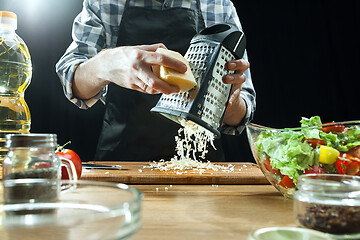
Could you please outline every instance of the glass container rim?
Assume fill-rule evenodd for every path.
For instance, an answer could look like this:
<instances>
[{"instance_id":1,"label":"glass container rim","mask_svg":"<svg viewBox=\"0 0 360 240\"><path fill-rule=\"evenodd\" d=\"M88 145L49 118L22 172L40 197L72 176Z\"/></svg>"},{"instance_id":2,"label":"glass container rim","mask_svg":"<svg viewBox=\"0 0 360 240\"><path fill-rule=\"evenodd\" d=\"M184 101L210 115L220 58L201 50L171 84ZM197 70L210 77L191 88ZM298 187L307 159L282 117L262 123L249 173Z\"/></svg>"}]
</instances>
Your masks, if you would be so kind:
<instances>
[{"instance_id":1,"label":"glass container rim","mask_svg":"<svg viewBox=\"0 0 360 240\"><path fill-rule=\"evenodd\" d=\"M11 148L24 147L56 147L57 145L57 134L51 133L27 133L23 134L6 134L5 137L6 138L5 147L11 149Z\"/></svg>"},{"instance_id":2,"label":"glass container rim","mask_svg":"<svg viewBox=\"0 0 360 240\"><path fill-rule=\"evenodd\" d=\"M341 183L343 188L344 185L349 186L354 186L349 184L350 182L344 180L351 180L355 181L359 183L358 187L360 188L360 176L352 175L341 174L327 173L323 174L311 173L312 174L307 174L299 176L297 185L299 185L301 189L304 183L313 183L311 184L321 183L320 185L324 186L324 185L333 187L334 186L339 186ZM335 184L338 183L340 184Z\"/></svg>"},{"instance_id":3,"label":"glass container rim","mask_svg":"<svg viewBox=\"0 0 360 240\"><path fill-rule=\"evenodd\" d=\"M360 206L360 176L345 175L335 174L305 174L307 175L302 175L298 178L298 182L296 186L297 189L294 195L295 199L302 202L308 202L326 205L353 206Z\"/></svg>"},{"instance_id":4,"label":"glass container rim","mask_svg":"<svg viewBox=\"0 0 360 240\"><path fill-rule=\"evenodd\" d=\"M312 239L316 237L323 240L335 240L333 237L328 234L315 230L307 228L293 227L264 227L266 228L261 228L253 231L248 234L247 240L252 240L261 239L268 234L271 238L272 239L276 239L271 235L275 234L277 235L274 237L281 237L287 234L288 232L293 238L293 236L302 237L306 237Z\"/></svg>"},{"instance_id":5,"label":"glass container rim","mask_svg":"<svg viewBox=\"0 0 360 240\"><path fill-rule=\"evenodd\" d=\"M66 218L66 222L60 225L66 226L79 221L90 218L97 220L116 217L122 215L126 215L125 211L132 208L139 209L141 208L141 202L144 196L140 190L123 183L115 183L95 181L81 180L74 181L70 180L53 180L37 178L35 179L27 178L29 179L18 179L0 180L1 184L3 185L5 181L9 184L14 183L28 184L32 183L36 184L49 183L49 181L58 182L62 188L62 192L70 191L74 186L76 187L80 185L87 186L108 187L120 190L128 191L135 196L132 200L118 203L103 208L104 211L97 211L79 216L75 216L70 219L65 216L59 219L48 216L45 215L35 226L42 226L54 224ZM73 206L71 202L54 202L44 203L38 202L40 203L20 203L8 204L0 203L0 212L4 212L14 210L18 210L29 207L36 209L43 209L47 207L53 207L56 209L62 207L71 207ZM90 204L84 204L83 207L90 206L95 206ZM63 187L64 183L68 185L68 187ZM25 227L25 225L20 224L16 226L21 226Z\"/></svg>"},{"instance_id":6,"label":"glass container rim","mask_svg":"<svg viewBox=\"0 0 360 240\"><path fill-rule=\"evenodd\" d=\"M260 131L264 130L283 131L298 131L302 129L309 129L325 127L329 126L344 125L360 125L360 120L352 120L350 121L344 121L336 122L324 123L320 125L317 125L305 127L290 127L280 128L276 128L260 125L255 123L249 122L245 124L246 128L256 129Z\"/></svg>"}]
</instances>

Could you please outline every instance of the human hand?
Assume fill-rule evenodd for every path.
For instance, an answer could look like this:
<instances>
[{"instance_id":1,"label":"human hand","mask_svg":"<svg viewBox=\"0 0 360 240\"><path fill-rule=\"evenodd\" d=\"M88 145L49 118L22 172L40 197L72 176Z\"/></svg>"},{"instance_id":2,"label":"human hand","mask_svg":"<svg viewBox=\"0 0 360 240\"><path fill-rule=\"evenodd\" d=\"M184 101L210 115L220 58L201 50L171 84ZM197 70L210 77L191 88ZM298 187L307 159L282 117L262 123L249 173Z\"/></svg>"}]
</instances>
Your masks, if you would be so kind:
<instances>
[{"instance_id":1,"label":"human hand","mask_svg":"<svg viewBox=\"0 0 360 240\"><path fill-rule=\"evenodd\" d=\"M171 85L160 79L152 69L156 70L161 65L175 70L182 73L186 72L186 65L174 58L155 52L157 48L167 48L162 44L154 44L152 45L126 46L105 50L104 53L103 59L106 63L106 69L108 81L129 89L131 89L150 94L160 93L169 94L179 92L179 87Z\"/></svg>"},{"instance_id":2,"label":"human hand","mask_svg":"<svg viewBox=\"0 0 360 240\"><path fill-rule=\"evenodd\" d=\"M223 79L223 82L227 84L233 84L229 99L223 122L228 125L237 126L242 120L246 113L246 106L245 102L240 95L242 89L242 85L246 80L246 75L243 73L250 67L250 63L248 61L241 59L237 59L239 60L234 60L227 63L225 67L228 70L235 71L235 73L226 75Z\"/></svg>"}]
</instances>

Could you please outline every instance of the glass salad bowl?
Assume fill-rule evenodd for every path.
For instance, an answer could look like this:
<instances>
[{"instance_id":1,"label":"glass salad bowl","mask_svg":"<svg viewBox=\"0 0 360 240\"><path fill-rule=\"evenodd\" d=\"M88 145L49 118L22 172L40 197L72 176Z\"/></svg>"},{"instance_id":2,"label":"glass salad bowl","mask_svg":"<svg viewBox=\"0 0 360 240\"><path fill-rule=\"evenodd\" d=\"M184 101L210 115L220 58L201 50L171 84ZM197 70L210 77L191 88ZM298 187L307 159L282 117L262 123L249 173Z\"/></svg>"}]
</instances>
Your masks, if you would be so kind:
<instances>
[{"instance_id":1,"label":"glass salad bowl","mask_svg":"<svg viewBox=\"0 0 360 240\"><path fill-rule=\"evenodd\" d=\"M36 191L39 187L42 189L48 188L50 192L49 183L49 179L15 179L1 182L0 227L0 239L4 240L17 239L27 240L28 239L57 239L61 240L72 239L89 239L93 240L97 239L101 240L116 239L128 239L139 230L141 223L141 209L142 193L136 189L123 184L109 183L86 181L81 180L76 182L66 181L50 184L52 186L60 186L60 193L56 199L53 198L54 194L49 193L49 198L43 198L47 195L43 193L41 198L31 197L19 202L19 196L13 204L7 200L4 204L4 197L16 192L18 197L19 190L28 191ZM22 196L29 196L32 194L26 194Z\"/></svg>"},{"instance_id":2,"label":"glass salad bowl","mask_svg":"<svg viewBox=\"0 0 360 240\"><path fill-rule=\"evenodd\" d=\"M301 127L277 129L258 125L253 123L248 123L246 128L248 139L252 153L258 165L267 179L281 194L287 198L293 198L296 187L298 177L304 174L337 174L360 175L360 121L333 122L322 124L319 116L308 118L302 118L301 122Z\"/></svg>"}]
</instances>

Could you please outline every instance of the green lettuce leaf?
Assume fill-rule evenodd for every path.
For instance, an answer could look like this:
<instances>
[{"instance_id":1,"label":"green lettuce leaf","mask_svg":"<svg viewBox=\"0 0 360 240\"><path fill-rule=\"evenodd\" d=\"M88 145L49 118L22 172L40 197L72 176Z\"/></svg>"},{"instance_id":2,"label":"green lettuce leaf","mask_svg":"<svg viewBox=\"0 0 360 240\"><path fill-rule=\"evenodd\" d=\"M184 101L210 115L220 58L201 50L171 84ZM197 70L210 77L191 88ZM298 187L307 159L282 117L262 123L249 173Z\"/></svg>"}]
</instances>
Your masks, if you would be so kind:
<instances>
[{"instance_id":1,"label":"green lettuce leaf","mask_svg":"<svg viewBox=\"0 0 360 240\"><path fill-rule=\"evenodd\" d=\"M275 132L268 130L270 131L265 131L260 134L256 143L256 147L258 148L258 151L264 153L268 156L270 156L271 162L271 166L275 169L279 169L282 174L287 175L295 181L303 171L314 163L314 159L315 153L314 149L307 143L302 141L304 137L303 133L299 131L290 131Z\"/></svg>"},{"instance_id":2,"label":"green lettuce leaf","mask_svg":"<svg viewBox=\"0 0 360 240\"><path fill-rule=\"evenodd\" d=\"M287 129L280 131L275 131L272 129L267 130L260 133L255 144L258 150L260 158L268 156L270 157L270 164L275 169L279 169L282 174L287 175L296 183L299 176L306 169L315 164L318 164L318 147L314 149L311 145L304 141L304 139L322 139L327 146L337 149L341 152L345 152L354 147L360 145L360 126L352 126L344 132L332 132L326 133L321 130L321 120L319 116L314 116L310 118L303 117L300 122L302 127L298 129Z\"/></svg>"},{"instance_id":3,"label":"green lettuce leaf","mask_svg":"<svg viewBox=\"0 0 360 240\"><path fill-rule=\"evenodd\" d=\"M318 126L322 124L321 120L319 116L314 116L309 119L309 118L302 117L301 121L300 119L301 127L307 127Z\"/></svg>"}]
</instances>

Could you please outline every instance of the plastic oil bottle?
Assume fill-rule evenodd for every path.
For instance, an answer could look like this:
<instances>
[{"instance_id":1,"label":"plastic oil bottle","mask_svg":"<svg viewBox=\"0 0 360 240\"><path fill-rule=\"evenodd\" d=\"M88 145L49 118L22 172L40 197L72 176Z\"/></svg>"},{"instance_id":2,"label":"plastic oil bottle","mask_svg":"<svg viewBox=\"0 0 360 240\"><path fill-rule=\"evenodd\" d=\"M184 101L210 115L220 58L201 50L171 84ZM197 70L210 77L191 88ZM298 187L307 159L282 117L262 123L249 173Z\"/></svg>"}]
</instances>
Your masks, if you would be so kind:
<instances>
[{"instance_id":1,"label":"plastic oil bottle","mask_svg":"<svg viewBox=\"0 0 360 240\"><path fill-rule=\"evenodd\" d=\"M3 159L7 153L7 149L4 147L6 134L17 134L29 133L31 122L30 112L24 98L24 92L30 83L32 74L32 67L30 55L27 47L24 41L17 35L15 31L17 28L17 17L15 13L4 11L0 11L0 164L2 164Z\"/></svg>"}]
</instances>

